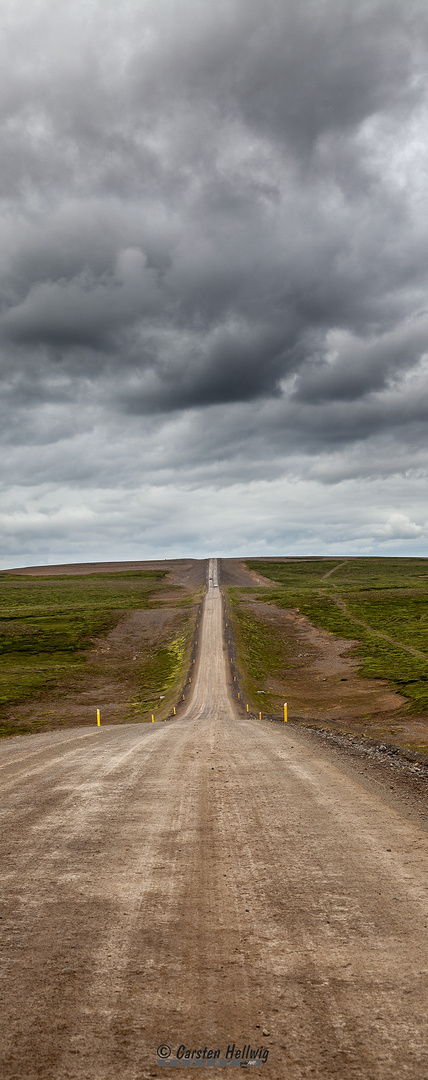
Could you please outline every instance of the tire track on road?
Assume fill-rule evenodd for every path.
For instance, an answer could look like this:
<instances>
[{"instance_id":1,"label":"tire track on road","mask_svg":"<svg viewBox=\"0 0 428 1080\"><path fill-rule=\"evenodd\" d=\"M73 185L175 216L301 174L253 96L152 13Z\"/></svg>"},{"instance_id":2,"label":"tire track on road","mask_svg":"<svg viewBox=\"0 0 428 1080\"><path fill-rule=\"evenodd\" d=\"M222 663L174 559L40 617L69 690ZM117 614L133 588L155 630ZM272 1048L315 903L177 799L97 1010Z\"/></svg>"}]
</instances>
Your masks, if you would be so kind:
<instances>
[{"instance_id":1,"label":"tire track on road","mask_svg":"<svg viewBox=\"0 0 428 1080\"><path fill-rule=\"evenodd\" d=\"M263 1046L270 1056L262 1066L266 1080L392 1080L424 1080L428 1073L427 1036L428 972L428 845L426 833L386 805L378 788L329 757L292 725L269 724L237 715L228 694L221 597L211 565L200 636L200 657L186 710L174 723L116 727L61 741L47 737L36 767L32 753L11 778L5 795L22 812L8 815L11 860L3 875L2 922L5 955L0 983L3 1024L2 1073L10 1080L138 1080L165 1075L156 1062L157 1045L227 1048L228 1044ZM214 1078L224 1077L223 1069L212 1068ZM194 1076L185 1066L180 1076Z\"/></svg>"}]
</instances>

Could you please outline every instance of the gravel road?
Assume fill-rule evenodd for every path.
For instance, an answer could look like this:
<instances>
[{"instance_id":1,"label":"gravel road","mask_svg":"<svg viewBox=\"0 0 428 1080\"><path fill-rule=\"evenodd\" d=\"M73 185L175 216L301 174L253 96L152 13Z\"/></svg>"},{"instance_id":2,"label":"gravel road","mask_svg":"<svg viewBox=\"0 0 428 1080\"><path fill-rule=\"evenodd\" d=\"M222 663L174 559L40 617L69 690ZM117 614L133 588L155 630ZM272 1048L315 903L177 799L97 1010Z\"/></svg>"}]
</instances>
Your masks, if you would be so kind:
<instances>
[{"instance_id":1,"label":"gravel road","mask_svg":"<svg viewBox=\"0 0 428 1080\"><path fill-rule=\"evenodd\" d=\"M428 1075L427 1005L428 971L428 836L423 824L385 803L379 783L365 784L347 761L346 768L295 727L237 718L228 696L222 635L221 592L211 581L207 594L193 698L184 715L172 723L79 729L5 740L0 746L1 810L1 1075L8 1080L136 1080L177 1074L157 1063L157 1046L170 1047L173 1058L194 1051L193 1063L215 1061L210 1052L237 1065L257 1051L257 1074L275 1080L309 1077L372 1080L425 1079ZM214 1063L212 1076L224 1076L224 1069ZM190 1066L177 1075L193 1076Z\"/></svg>"}]
</instances>

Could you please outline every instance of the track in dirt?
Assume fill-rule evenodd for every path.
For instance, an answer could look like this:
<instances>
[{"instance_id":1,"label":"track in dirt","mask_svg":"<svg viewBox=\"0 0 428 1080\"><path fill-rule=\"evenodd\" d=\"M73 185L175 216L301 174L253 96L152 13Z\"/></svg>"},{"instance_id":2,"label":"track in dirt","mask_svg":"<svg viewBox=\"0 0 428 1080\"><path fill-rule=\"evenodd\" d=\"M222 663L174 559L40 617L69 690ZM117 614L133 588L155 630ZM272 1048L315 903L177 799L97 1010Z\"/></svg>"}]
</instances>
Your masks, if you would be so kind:
<instances>
[{"instance_id":1,"label":"track in dirt","mask_svg":"<svg viewBox=\"0 0 428 1080\"><path fill-rule=\"evenodd\" d=\"M305 1077L385 1080L404 1077L420 1080L428 1075L427 1031L428 965L428 842L425 827L387 804L380 786L367 784L296 729L237 717L227 691L220 588L214 586L216 567L212 562L193 697L183 718L171 723L80 730L7 740L0 747L3 883L1 909L2 958L1 977L2 1046L1 1075L9 1080L138 1080L165 1075L155 1053L158 1046L217 1052L259 1050L258 1075L295 1080ZM223 1068L213 1065L214 1077L224 1076ZM178 1076L195 1075L183 1066Z\"/></svg>"}]
</instances>

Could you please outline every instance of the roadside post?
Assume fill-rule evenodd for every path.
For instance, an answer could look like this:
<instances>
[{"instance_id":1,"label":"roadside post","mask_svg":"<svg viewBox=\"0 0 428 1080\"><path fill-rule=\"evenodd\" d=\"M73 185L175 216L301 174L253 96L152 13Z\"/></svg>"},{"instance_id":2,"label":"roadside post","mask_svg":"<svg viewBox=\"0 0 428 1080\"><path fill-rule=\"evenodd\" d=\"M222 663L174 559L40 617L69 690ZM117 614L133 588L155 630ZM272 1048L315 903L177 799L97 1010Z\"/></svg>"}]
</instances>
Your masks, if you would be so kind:
<instances>
[{"instance_id":1,"label":"roadside post","mask_svg":"<svg viewBox=\"0 0 428 1080\"><path fill-rule=\"evenodd\" d=\"M287 703L284 703L284 722L287 722L288 718L287 709Z\"/></svg>"},{"instance_id":2,"label":"roadside post","mask_svg":"<svg viewBox=\"0 0 428 1080\"><path fill-rule=\"evenodd\" d=\"M101 710L97 709L97 726L100 727L100 711Z\"/></svg>"}]
</instances>

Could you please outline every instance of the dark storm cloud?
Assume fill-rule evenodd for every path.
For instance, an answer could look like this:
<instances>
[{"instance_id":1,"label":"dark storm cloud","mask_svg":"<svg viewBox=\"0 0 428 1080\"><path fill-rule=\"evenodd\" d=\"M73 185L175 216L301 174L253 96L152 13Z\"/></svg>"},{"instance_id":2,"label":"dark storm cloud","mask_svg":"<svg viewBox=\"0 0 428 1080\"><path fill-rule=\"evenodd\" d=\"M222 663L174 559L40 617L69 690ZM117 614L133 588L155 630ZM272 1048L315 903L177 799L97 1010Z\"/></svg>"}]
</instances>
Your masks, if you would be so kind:
<instances>
[{"instance_id":1,"label":"dark storm cloud","mask_svg":"<svg viewBox=\"0 0 428 1080\"><path fill-rule=\"evenodd\" d=\"M427 89L428 19L425 1L333 0L182 0L132 0L69 4L60 0L5 0L0 27L0 436L8 451L3 476L14 483L89 485L129 490L141 475L158 489L180 476L199 486L313 476L326 486L343 478L386 476L423 468L428 333Z\"/></svg>"}]
</instances>

